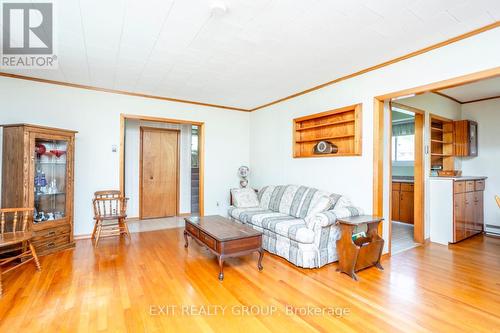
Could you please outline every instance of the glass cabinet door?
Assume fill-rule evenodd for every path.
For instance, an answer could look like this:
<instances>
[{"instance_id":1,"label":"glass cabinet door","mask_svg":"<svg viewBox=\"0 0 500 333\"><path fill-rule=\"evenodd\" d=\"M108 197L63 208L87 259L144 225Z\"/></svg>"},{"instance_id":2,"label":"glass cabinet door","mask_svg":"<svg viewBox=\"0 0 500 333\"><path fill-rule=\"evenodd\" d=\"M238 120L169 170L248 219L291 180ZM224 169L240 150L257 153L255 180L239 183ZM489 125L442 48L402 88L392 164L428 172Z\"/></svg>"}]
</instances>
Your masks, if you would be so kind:
<instances>
[{"instance_id":1,"label":"glass cabinet door","mask_svg":"<svg viewBox=\"0 0 500 333\"><path fill-rule=\"evenodd\" d=\"M68 141L62 140L55 140L39 138L35 138L34 157L34 223L37 224L61 219L66 216L66 191L67 173L66 160L68 145Z\"/></svg>"}]
</instances>

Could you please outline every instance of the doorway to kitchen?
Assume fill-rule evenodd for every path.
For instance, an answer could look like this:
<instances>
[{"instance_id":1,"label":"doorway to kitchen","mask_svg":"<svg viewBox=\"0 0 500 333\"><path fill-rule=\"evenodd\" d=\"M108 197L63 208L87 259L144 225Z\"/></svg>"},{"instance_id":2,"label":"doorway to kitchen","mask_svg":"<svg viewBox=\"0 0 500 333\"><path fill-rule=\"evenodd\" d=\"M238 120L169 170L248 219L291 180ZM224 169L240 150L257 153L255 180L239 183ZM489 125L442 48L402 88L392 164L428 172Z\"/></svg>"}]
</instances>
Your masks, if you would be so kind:
<instances>
[{"instance_id":1,"label":"doorway to kitchen","mask_svg":"<svg viewBox=\"0 0 500 333\"><path fill-rule=\"evenodd\" d=\"M423 193L423 153L424 127L425 115L422 111L392 102L391 107L391 124L392 128L391 135L391 172L392 176L391 197L391 250L393 254L407 250L416 246L423 242L423 218L421 210L415 207L420 207L422 200L419 193Z\"/></svg>"}]
</instances>

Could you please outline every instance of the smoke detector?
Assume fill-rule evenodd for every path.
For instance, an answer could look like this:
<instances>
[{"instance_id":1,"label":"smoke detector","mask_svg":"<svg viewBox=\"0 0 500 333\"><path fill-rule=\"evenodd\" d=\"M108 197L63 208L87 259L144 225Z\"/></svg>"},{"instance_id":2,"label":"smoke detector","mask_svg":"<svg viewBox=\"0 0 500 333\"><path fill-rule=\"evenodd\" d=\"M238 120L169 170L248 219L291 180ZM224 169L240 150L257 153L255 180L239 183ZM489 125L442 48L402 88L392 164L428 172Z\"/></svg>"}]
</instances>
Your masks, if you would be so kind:
<instances>
[{"instance_id":1,"label":"smoke detector","mask_svg":"<svg viewBox=\"0 0 500 333\"><path fill-rule=\"evenodd\" d=\"M226 4L222 1L213 1L211 7L211 9L212 15L217 16L219 16L224 15L227 11L228 10Z\"/></svg>"}]
</instances>

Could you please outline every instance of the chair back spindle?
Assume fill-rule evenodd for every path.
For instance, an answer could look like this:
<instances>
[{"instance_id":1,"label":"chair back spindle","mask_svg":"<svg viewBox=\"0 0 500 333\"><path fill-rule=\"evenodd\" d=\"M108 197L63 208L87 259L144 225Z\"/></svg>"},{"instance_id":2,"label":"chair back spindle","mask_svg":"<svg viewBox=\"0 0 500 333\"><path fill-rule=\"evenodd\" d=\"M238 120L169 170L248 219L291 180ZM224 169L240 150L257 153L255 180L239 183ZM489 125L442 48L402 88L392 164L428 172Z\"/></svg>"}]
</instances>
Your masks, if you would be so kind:
<instances>
[{"instance_id":1,"label":"chair back spindle","mask_svg":"<svg viewBox=\"0 0 500 333\"><path fill-rule=\"evenodd\" d=\"M5 226L5 214L2 210L1 214L0 229L0 235L3 235L4 234Z\"/></svg>"},{"instance_id":2,"label":"chair back spindle","mask_svg":"<svg viewBox=\"0 0 500 333\"><path fill-rule=\"evenodd\" d=\"M0 235L3 235L8 232L26 232L28 229L28 224L29 220L32 215L34 209L30 208L4 208L0 210Z\"/></svg>"},{"instance_id":3,"label":"chair back spindle","mask_svg":"<svg viewBox=\"0 0 500 333\"><path fill-rule=\"evenodd\" d=\"M95 192L93 201L94 217L95 223L92 235L92 239L96 238L95 245L97 247L100 237L125 234L130 238L130 235L125 220L127 216L126 211L128 198L124 197L119 190L110 190L106 191L101 191Z\"/></svg>"},{"instance_id":4,"label":"chair back spindle","mask_svg":"<svg viewBox=\"0 0 500 333\"><path fill-rule=\"evenodd\" d=\"M29 227L28 221L32 221L34 208L1 208L0 213L0 299L2 296L2 275L11 271L33 260L38 271L42 269L37 256L35 247L32 243L33 232L28 231ZM5 264L7 269L2 268Z\"/></svg>"}]
</instances>

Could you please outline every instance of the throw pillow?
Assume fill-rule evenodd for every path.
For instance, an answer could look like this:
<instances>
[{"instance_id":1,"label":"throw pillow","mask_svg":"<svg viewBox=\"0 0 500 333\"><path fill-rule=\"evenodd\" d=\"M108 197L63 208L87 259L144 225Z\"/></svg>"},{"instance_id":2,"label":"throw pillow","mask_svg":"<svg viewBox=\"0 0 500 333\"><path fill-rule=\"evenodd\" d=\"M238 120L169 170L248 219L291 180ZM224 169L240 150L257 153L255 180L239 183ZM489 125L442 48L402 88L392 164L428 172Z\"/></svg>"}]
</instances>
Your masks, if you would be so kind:
<instances>
[{"instance_id":1,"label":"throw pillow","mask_svg":"<svg viewBox=\"0 0 500 333\"><path fill-rule=\"evenodd\" d=\"M254 189L248 188L243 188L239 189L231 189L231 193L234 206L238 208L242 208L259 207L259 201L256 193Z\"/></svg>"},{"instance_id":2,"label":"throw pillow","mask_svg":"<svg viewBox=\"0 0 500 333\"><path fill-rule=\"evenodd\" d=\"M315 205L312 209L310 209L306 217L305 218L306 224L309 224L310 220L314 218L316 214L321 213L328 210L331 207L334 199L328 196L322 196Z\"/></svg>"}]
</instances>

